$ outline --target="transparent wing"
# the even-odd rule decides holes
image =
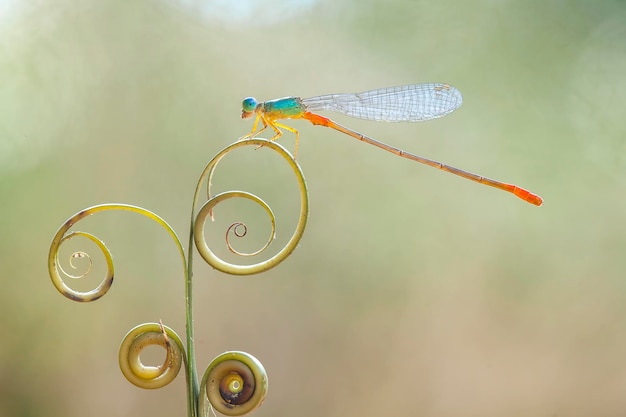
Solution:
[[[445,116],[458,108],[462,103],[462,96],[459,90],[452,86],[442,83],[426,83],[422,84],[408,85],[372,90],[360,93],[331,94],[302,99],[303,103],[308,111],[330,111],[339,112],[357,118],[376,121],[397,122],[412,122],[428,120]]]

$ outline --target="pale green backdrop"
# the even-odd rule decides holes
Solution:
[[[252,121],[239,119],[241,99],[252,94],[261,100],[290,95],[308,96],[420,82],[448,82],[464,93],[464,106],[444,119],[418,124],[384,124],[328,115],[364,133],[409,151],[528,188],[546,198],[543,208],[533,207],[510,195],[399,158],[328,129],[293,121],[301,136],[298,158],[310,186],[311,214],[306,234],[291,258],[268,273],[246,278],[225,276],[198,262],[195,271],[198,364],[202,367],[224,350],[245,350],[260,358],[269,373],[270,393],[255,417],[439,416],[624,416],[626,409],[626,7],[622,1],[418,1],[410,0],[126,1],[0,1],[0,276],[0,416],[185,416],[184,377],[156,392],[130,386],[117,367],[117,349],[122,336],[137,323],[162,320],[183,335],[183,279],[175,248],[164,230],[130,213],[108,213],[85,220],[78,228],[99,234],[113,251],[117,280],[105,298],[87,305],[65,300],[50,283],[46,263],[50,239],[64,220],[84,207],[113,201],[139,205],[162,215],[187,243],[190,204],[197,177],[212,155],[250,130]],[[241,189],[256,193],[271,204],[279,218],[277,246],[290,237],[298,202],[288,169],[270,151],[246,149],[230,158],[214,180],[218,190]],[[261,215],[248,221],[264,233],[268,227]],[[287,133],[280,143],[293,150],[293,136]]]

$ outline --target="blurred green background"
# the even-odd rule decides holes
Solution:
[[[50,239],[70,215],[95,203],[118,202],[140,205],[166,218],[187,245],[191,198],[201,170],[215,153],[249,131],[252,121],[239,119],[241,99],[252,94],[261,100],[290,95],[309,96],[420,82],[447,82],[462,90],[465,105],[445,119],[419,124],[374,123],[329,115],[339,122],[396,147],[527,188],[545,197],[540,209],[507,194],[399,158],[335,132],[300,121],[291,123],[301,134],[298,158],[310,186],[311,216],[303,241],[288,260],[265,274],[245,278],[222,275],[198,261],[195,268],[197,361],[201,370],[224,350],[246,350],[260,359],[268,370],[271,391],[256,416],[623,416],[626,411],[626,252],[626,5],[621,1],[422,1],[404,0],[132,1],[0,1],[0,182],[2,235],[0,257],[0,416],[110,416],[185,415],[184,377],[157,392],[135,388],[124,379],[117,366],[117,349],[124,334],[137,324],[160,319],[184,335],[183,278],[175,247],[163,229],[132,213],[106,213],[86,219],[75,228],[98,234],[113,252],[117,276],[111,292],[97,302],[82,305],[63,298],[50,283],[46,263]],[[298,207],[295,183],[285,164],[268,150],[247,149],[229,156],[216,175],[215,190],[243,189],[265,198],[279,217],[277,247],[290,237]],[[248,218],[250,248],[266,238],[267,219],[244,203],[241,210],[235,203],[218,212],[218,220],[242,210]],[[280,143],[293,150],[293,135],[286,134]]]

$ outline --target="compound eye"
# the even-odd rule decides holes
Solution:
[[[245,112],[253,112],[256,108],[258,104],[258,103],[256,99],[252,97],[248,97],[243,100],[242,105],[242,110]]]

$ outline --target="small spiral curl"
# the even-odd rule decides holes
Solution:
[[[306,182],[300,167],[288,151],[276,142],[258,138],[235,142],[218,153],[208,164],[202,174],[194,198],[194,202],[198,201],[203,181],[206,178],[209,199],[201,206],[192,222],[194,242],[200,254],[206,262],[214,268],[225,273],[236,275],[249,275],[263,272],[279,264],[291,254],[298,244],[303,234],[308,218],[308,192]],[[204,228],[208,219],[213,219],[213,210],[219,203],[232,198],[243,198],[253,201],[265,210],[271,222],[271,232],[268,240],[263,247],[251,253],[242,253],[235,250],[230,243],[229,236],[231,232],[238,238],[247,233],[247,226],[240,222],[233,223],[226,232],[226,245],[231,252],[243,256],[251,256],[259,254],[267,249],[275,238],[275,217],[270,207],[261,199],[255,195],[244,191],[228,191],[211,196],[210,187],[212,176],[219,161],[231,151],[242,146],[248,146],[261,147],[273,150],[285,159],[292,169],[296,176],[300,192],[300,213],[296,227],[292,236],[285,246],[271,258],[252,265],[237,265],[226,262],[220,258],[209,248],[204,235]]]
[[[272,241],[275,237],[275,223],[272,215],[269,216],[272,220],[272,231],[271,236],[267,243],[263,247],[256,251],[248,253],[239,251],[235,249],[231,243],[230,238],[232,232],[233,237],[242,238],[247,235],[247,225],[242,222],[235,222],[229,226],[226,232],[225,239],[227,247],[231,252],[237,255],[242,256],[254,256],[262,252],[270,245]],[[269,207],[266,208],[269,210]]]
[[[245,352],[231,351],[221,354],[211,361],[205,372],[200,389],[201,393],[201,410],[205,410],[203,415],[206,415],[206,411],[209,405],[222,414],[229,416],[239,416],[247,413],[259,407],[264,401],[268,387],[268,380],[266,372],[262,364],[253,356]]]
[[[175,379],[180,369],[185,356],[182,341],[172,329],[159,323],[145,323],[130,330],[124,338],[119,351],[119,366],[126,379],[136,386],[147,389],[155,389],[163,387]],[[140,354],[146,347],[155,345],[166,349],[166,356],[162,365],[155,366],[146,366],[141,361]]]

